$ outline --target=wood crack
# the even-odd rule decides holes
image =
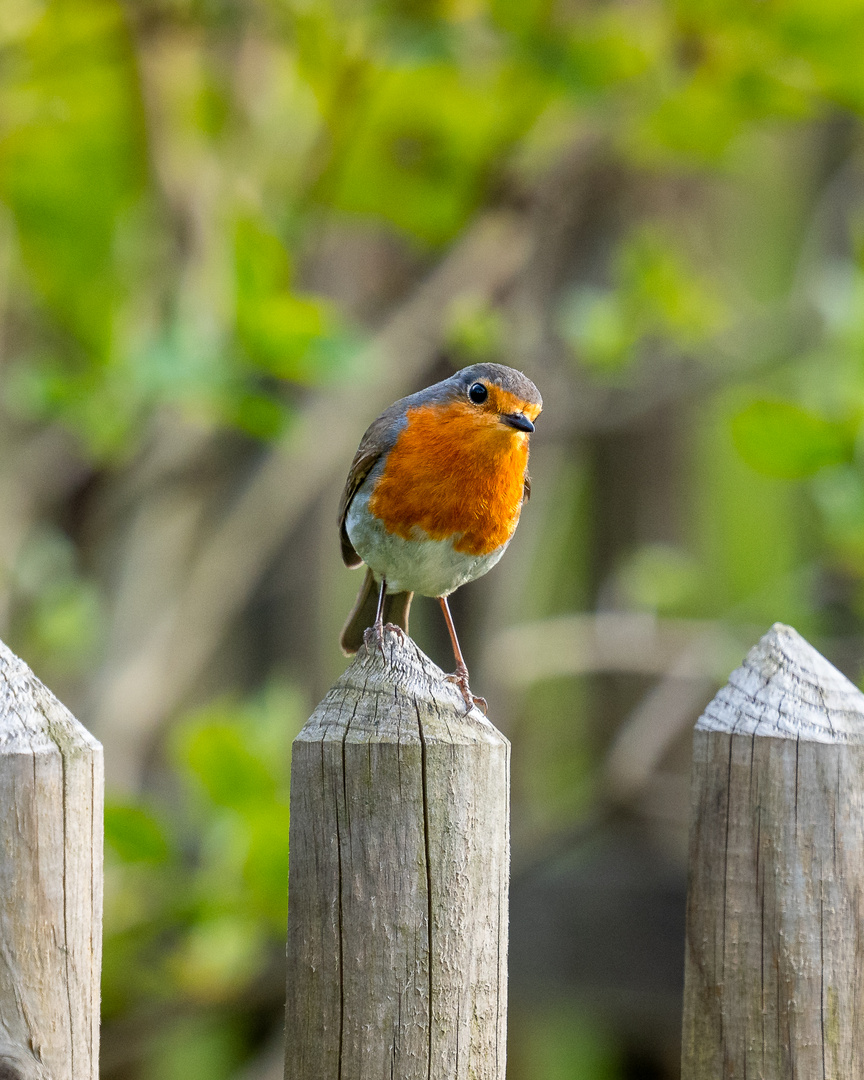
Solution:
[[[428,1040],[427,1079],[431,1080],[432,1072],[432,1048],[434,1028],[433,989],[433,908],[429,815],[428,776],[428,758],[427,745],[419,706],[415,703],[421,752],[421,766],[423,825],[425,857],[428,931]]]

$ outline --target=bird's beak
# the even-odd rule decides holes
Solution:
[[[531,420],[522,412],[514,412],[516,413],[504,414],[501,417],[502,421],[512,427],[522,432],[531,433],[535,431],[535,427]]]

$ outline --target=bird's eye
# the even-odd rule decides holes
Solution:
[[[486,401],[488,397],[488,390],[486,386],[478,382],[472,385],[468,391],[468,396],[472,403],[479,405]]]

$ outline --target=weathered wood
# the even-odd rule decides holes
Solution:
[[[507,918],[509,859],[509,743],[476,708],[466,715],[461,694],[412,643],[387,630],[383,652],[362,650],[325,698],[294,743],[292,763],[286,1050],[286,1080],[505,1080]]]
[[[13,653],[0,642],[0,987],[0,1079],[5,1080],[95,1080],[98,1076],[99,1002],[101,948],[103,772],[101,747]]]
[[[752,651],[708,707],[695,728],[683,1042],[683,1080],[757,1077],[763,1080],[855,1080],[864,1072],[864,695],[791,629],[777,623]]]

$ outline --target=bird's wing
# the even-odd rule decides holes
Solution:
[[[344,563],[349,567],[356,567],[363,561],[352,545],[346,529],[346,517],[352,501],[357,492],[382,455],[390,449],[395,442],[403,423],[404,415],[404,406],[402,401],[396,403],[379,416],[369,427],[363,437],[353,460],[339,505],[339,522],[341,549]]]
[[[339,516],[340,539],[343,562],[349,567],[356,567],[363,561],[354,548],[348,536],[346,526],[346,518],[352,499],[382,454],[380,449],[368,449],[364,451],[362,445],[354,457],[340,503]]]

